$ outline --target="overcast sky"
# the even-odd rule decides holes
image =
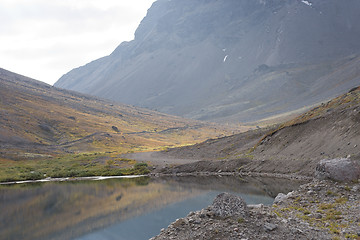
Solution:
[[[72,69],[83,65],[93,60],[110,54],[121,42],[132,40],[137,26],[146,14],[147,10],[155,0],[0,0],[0,67],[26,76],[52,84],[64,74]]]

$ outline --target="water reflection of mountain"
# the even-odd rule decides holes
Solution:
[[[94,182],[82,182],[54,183],[31,185],[4,187],[0,188],[0,210],[1,214],[0,225],[0,239],[69,239],[101,227],[139,215],[151,209],[158,208],[166,204],[186,198],[198,193],[199,191],[188,191],[180,186],[177,188],[169,188],[166,184],[155,182],[143,178],[134,180],[113,180]]]
[[[180,202],[210,190],[229,191],[255,195],[268,196],[267,191],[261,188],[262,181],[244,182],[241,178],[217,177],[208,178],[199,177],[195,178],[189,177],[182,178],[169,178],[151,179],[147,178],[131,179],[117,179],[102,181],[94,181],[38,184],[10,186],[0,188],[0,239],[71,239],[110,225],[159,209],[171,203]]]

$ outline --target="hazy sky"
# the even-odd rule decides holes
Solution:
[[[122,42],[132,40],[137,26],[146,14],[147,10],[155,0],[0,0],[0,67],[26,76],[52,84],[64,74],[74,68],[78,67],[98,58],[108,55]]]

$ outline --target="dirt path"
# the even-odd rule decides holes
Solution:
[[[166,156],[163,154],[159,152],[143,152],[139,153],[136,153],[126,154],[122,156],[129,159],[133,159],[142,162],[146,162],[157,167],[162,167],[172,165],[180,165],[189,163],[193,163],[198,161],[200,160],[192,159],[183,159],[177,158],[170,156]]]

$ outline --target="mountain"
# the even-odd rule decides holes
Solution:
[[[55,86],[90,94],[167,113],[190,118],[221,122],[250,122],[274,116],[324,101],[343,93],[360,83],[360,28],[359,1],[323,0],[309,1],[289,0],[157,0],[151,7],[136,31],[134,40],[121,43],[110,55],[94,61],[71,71],[63,76],[56,82]]]
[[[106,167],[110,170],[134,165],[134,162],[122,161],[120,154],[134,151],[155,150],[171,146],[192,144],[213,137],[232,134],[233,131],[219,125],[184,119],[144,109],[116,103],[87,95],[54,87],[44,83],[1,69],[0,70],[0,181],[11,179],[26,179],[30,177],[16,174],[24,172],[31,173],[41,170],[49,176],[49,171],[54,176],[67,176],[76,169],[83,171],[83,175],[89,175],[89,168],[98,166]],[[99,175],[104,173],[98,172],[91,173]],[[62,168],[65,174],[60,173]]]

